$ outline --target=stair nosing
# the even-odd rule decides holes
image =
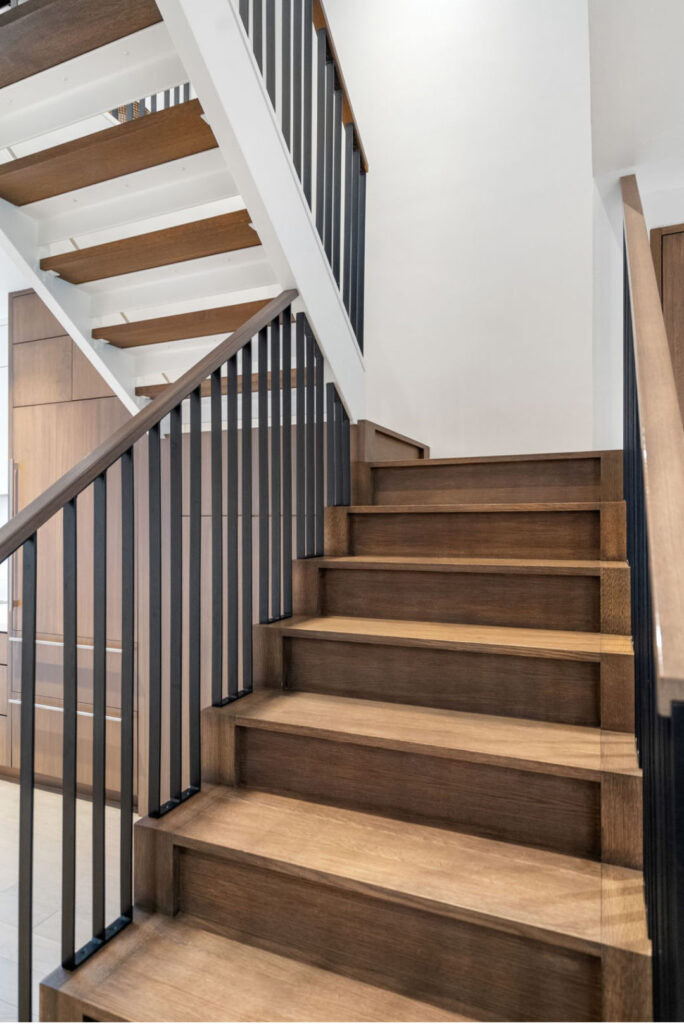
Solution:
[[[385,514],[431,514],[440,513],[444,514],[466,512],[490,513],[515,512],[519,513],[600,511],[605,506],[625,505],[623,500],[582,502],[542,501],[536,502],[488,503],[474,502],[435,504],[422,505],[418,504],[356,505],[345,506],[345,510],[350,514],[360,515]]]
[[[617,453],[620,449],[608,449],[597,451],[546,453],[536,453],[510,456],[476,456],[457,458],[421,458],[402,460],[383,460],[371,461],[369,465],[371,469],[382,468],[405,468],[504,463],[525,463],[541,461],[569,461],[575,459],[581,460],[599,458],[603,455]]]
[[[474,558],[461,557],[403,556],[342,555],[314,557],[308,560],[308,564],[323,569],[341,569],[378,571],[463,572],[504,575],[509,574],[579,576],[600,576],[604,569],[630,569],[626,560],[589,559],[585,560],[556,559]]]

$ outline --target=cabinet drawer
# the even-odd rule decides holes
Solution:
[[[35,705],[35,770],[37,775],[62,781],[62,756],[63,712],[61,708],[44,705]],[[79,711],[77,729],[77,777],[79,786],[88,789],[92,784],[92,713]],[[120,719],[108,716],[106,724],[106,787],[108,794],[113,796],[119,793],[120,779],[121,730]],[[18,769],[20,765],[20,721],[21,705],[19,701],[10,700],[10,709],[12,744],[12,766]]]
[[[8,670],[6,665],[0,664],[0,716],[5,716],[8,712]]]
[[[63,647],[62,642],[38,639],[36,643],[36,699],[63,700]],[[78,704],[91,704],[93,699],[93,646],[80,644],[77,650]],[[107,706],[111,708],[120,708],[120,690],[121,658],[120,649],[107,647],[106,668]],[[21,637],[13,637],[10,643],[10,655],[12,659],[13,696],[20,697],[21,663]]]

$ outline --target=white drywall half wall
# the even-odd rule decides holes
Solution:
[[[430,443],[435,456],[479,455],[592,448],[592,183],[587,0],[431,0],[326,0],[326,9],[369,161],[366,280],[367,409],[369,418]]]

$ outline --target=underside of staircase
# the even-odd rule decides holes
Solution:
[[[203,790],[160,820],[142,819],[136,827],[134,922],[76,972],[55,971],[42,985],[41,1016],[50,1020],[650,1020],[650,947],[646,936],[641,865],[641,786],[633,730],[633,669],[620,452],[356,464],[355,506],[327,509],[325,557],[295,562],[295,617],[256,628],[257,688],[250,697],[203,712]]]

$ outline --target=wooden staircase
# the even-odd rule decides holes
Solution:
[[[257,628],[257,692],[226,707],[203,712],[203,792],[160,820],[143,819],[136,827],[136,921],[74,975],[58,970],[42,986],[43,1019],[208,1020],[650,1020],[650,967],[641,870],[641,780],[634,747],[629,588],[618,452],[484,460],[432,460],[355,466],[356,507],[327,509],[326,556],[296,563],[295,618]]]

